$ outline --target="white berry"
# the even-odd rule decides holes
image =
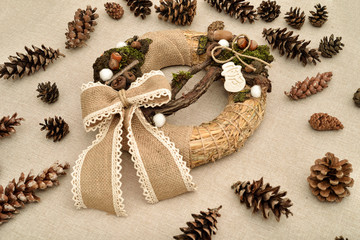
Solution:
[[[121,41],[116,44],[116,48],[121,48],[126,46],[128,45],[124,42]]]
[[[255,85],[251,87],[251,93],[252,97],[258,98],[261,97],[261,87],[259,85]]]
[[[161,127],[165,124],[166,120],[165,116],[162,113],[158,113],[154,115],[153,120],[155,124],[155,126],[160,128]]]
[[[108,69],[109,68],[105,68],[100,71],[100,76],[101,80],[105,81],[109,80],[113,77],[113,73],[112,70]]]
[[[229,47],[229,42],[227,40],[223,39],[221,39],[218,43],[222,46]]]

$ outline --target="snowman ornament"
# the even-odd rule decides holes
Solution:
[[[238,92],[244,89],[245,85],[246,85],[246,81],[241,72],[241,68],[243,68],[239,65],[235,66],[234,62],[229,62],[222,65],[223,72],[222,70],[221,75],[226,78],[225,79],[224,88],[229,92]]]

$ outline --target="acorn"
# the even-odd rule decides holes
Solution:
[[[120,63],[116,60],[111,58],[109,62],[109,68],[113,70],[117,70],[119,69]]]
[[[137,50],[141,49],[141,43],[138,41],[134,41],[131,43],[131,47],[137,49]]]
[[[118,77],[114,80],[111,82],[111,86],[114,90],[118,90],[125,89],[126,85],[126,78],[124,76],[120,76]]]
[[[214,33],[214,40],[216,41],[220,41],[218,40],[224,39],[228,41],[231,41],[233,37],[233,35],[230,31],[224,30],[216,30]]]
[[[117,52],[113,52],[111,55],[111,59],[113,59],[119,62],[122,60],[122,56]]]
[[[248,43],[247,39],[244,37],[240,38],[237,40],[238,47],[241,49],[243,49],[247,47]]]
[[[244,71],[248,73],[252,73],[254,70],[248,66],[245,66]],[[250,65],[251,67],[255,67],[251,64]]]
[[[258,44],[255,40],[251,40],[249,50],[252,51],[256,50],[258,46]]]

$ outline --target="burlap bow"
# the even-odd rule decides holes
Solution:
[[[87,207],[101,210],[121,216],[125,216],[121,187],[121,158],[122,150],[127,150],[131,155],[145,198],[149,203],[153,203],[176,196],[185,192],[195,190],[195,186],[189,173],[189,169],[186,165],[174,144],[160,129],[154,127],[148,123],[141,112],[140,107],[155,107],[166,103],[172,98],[169,83],[161,71],[152,71],[135,81],[128,90],[116,91],[106,85],[90,83],[84,87],[81,97],[82,111],[84,124],[87,131],[94,131],[99,129],[96,139],[79,157],[74,167],[72,184],[75,204],[78,208]]]

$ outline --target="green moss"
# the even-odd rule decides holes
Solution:
[[[237,93],[234,97],[234,101],[235,103],[238,102],[243,102],[250,97],[247,95],[250,93],[250,89],[245,89]]]
[[[208,37],[203,35],[199,37],[198,47],[197,52],[198,55],[201,55],[205,53],[206,51],[206,46],[208,42]]]
[[[150,44],[153,42],[151,39],[147,38],[146,39],[142,39],[138,40],[141,44],[141,47],[140,52],[143,52],[141,53],[146,54],[148,52]]]
[[[172,88],[176,87],[180,87],[181,89],[182,85],[181,87],[182,82],[186,81],[192,78],[194,76],[187,71],[179,71],[178,73],[174,73],[172,74],[173,78],[171,85]]]

